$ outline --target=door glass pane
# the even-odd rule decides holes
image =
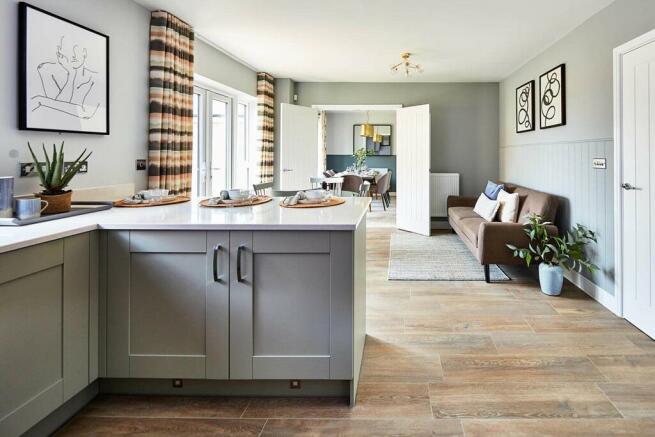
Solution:
[[[247,142],[248,141],[247,134],[247,105],[240,103],[237,106],[236,136],[236,140],[234,154],[234,188],[248,189],[250,188],[248,155]]]
[[[204,178],[205,173],[201,167],[201,160],[200,156],[202,148],[201,136],[203,132],[201,124],[199,121],[201,118],[201,95],[194,92],[193,97],[193,152],[192,175],[192,194],[196,196],[204,194],[200,187]]]
[[[228,103],[217,99],[212,99],[212,113],[211,118],[212,128],[211,139],[212,137],[211,152],[211,192],[207,195],[214,196],[219,194],[221,190],[227,189],[227,155],[229,144],[228,117],[229,113]]]

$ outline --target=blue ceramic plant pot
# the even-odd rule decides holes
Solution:
[[[560,295],[563,283],[563,269],[558,265],[552,266],[542,262],[539,266],[539,277],[541,289],[544,294],[555,296]]]

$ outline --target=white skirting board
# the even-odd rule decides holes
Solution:
[[[617,316],[621,317],[623,316],[619,312],[616,296],[601,288],[579,273],[574,271],[568,271],[564,270],[564,276],[572,283]]]

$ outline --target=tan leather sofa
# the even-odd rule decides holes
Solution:
[[[518,223],[488,222],[472,211],[478,197],[449,196],[447,200],[448,220],[453,229],[484,267],[486,282],[490,282],[489,271],[489,264],[512,264],[516,265],[525,263],[522,259],[513,257],[512,251],[507,248],[505,244],[510,244],[520,247],[527,247],[529,239],[524,230],[525,217],[532,213],[540,214],[545,221],[554,222],[558,207],[558,199],[554,196],[546,193],[515,185],[506,183],[506,191],[519,194],[519,206]],[[554,234],[558,233],[557,227],[551,224],[548,231]]]

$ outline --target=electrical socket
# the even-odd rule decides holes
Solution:
[[[33,162],[27,162],[25,163],[20,163],[20,177],[28,177],[37,175],[36,168]],[[85,161],[80,168],[79,173],[88,173],[88,163],[89,162]],[[65,172],[74,162],[69,161],[65,161],[63,171]],[[39,162],[41,167],[45,172],[45,162]]]
[[[301,381],[299,380],[290,380],[289,383],[289,388],[292,389],[300,389],[301,387]]]
[[[172,382],[172,386],[175,388],[182,388],[183,386],[183,380],[181,379],[173,379]]]
[[[147,166],[147,164],[146,159],[137,159],[136,162],[136,170],[139,171],[146,170]]]

